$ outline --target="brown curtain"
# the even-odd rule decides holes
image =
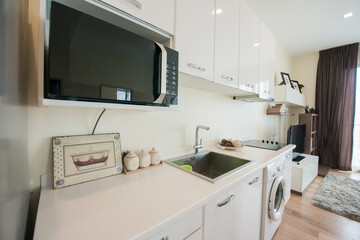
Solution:
[[[319,112],[318,151],[321,164],[334,168],[342,170],[351,170],[354,119],[355,109],[355,95],[356,77],[357,59],[359,43],[358,43],[321,51],[320,53],[317,71],[316,94],[316,108]]]

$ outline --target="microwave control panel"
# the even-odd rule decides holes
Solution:
[[[165,47],[167,51],[167,55],[166,78],[166,95],[163,101],[163,104],[170,105],[177,105],[178,103],[178,52],[172,49]]]

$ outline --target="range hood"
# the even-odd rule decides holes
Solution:
[[[233,97],[234,100],[240,100],[248,102],[274,102],[274,98],[269,97],[265,97],[261,96],[258,94],[251,94],[253,95],[236,96]]]

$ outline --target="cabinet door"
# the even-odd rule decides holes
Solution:
[[[239,69],[239,88],[243,90],[255,93],[258,93],[259,73],[259,60],[260,38],[260,20],[259,18],[248,5],[245,0],[241,1],[240,20],[240,46]]]
[[[214,81],[225,85],[233,87],[238,88],[238,74],[239,40],[239,19],[239,13],[240,5],[238,0],[216,0],[215,21],[215,60]]]
[[[292,169],[292,151],[289,151],[284,154],[285,159],[285,163],[284,176],[286,184],[284,197],[285,199],[285,205],[290,198],[291,194],[291,187]]]
[[[203,78],[208,80],[213,81],[213,71],[214,49],[214,0],[199,0],[195,1],[189,0],[176,1],[176,22],[175,45],[176,50],[179,51],[179,70],[184,73]]]
[[[240,208],[241,215],[238,228],[239,234],[240,237],[236,239],[256,240],[260,239],[261,221],[262,199],[263,173],[263,169],[258,169],[255,173],[244,179],[239,186],[241,190],[241,197],[240,195],[241,202],[238,203]]]
[[[207,204],[205,205],[204,214],[204,239],[208,240],[229,239],[239,239],[239,233],[237,228],[240,224],[240,216],[241,218],[240,207],[238,203],[237,203],[242,196],[241,195],[240,188],[234,187],[229,190],[224,192]]]
[[[235,186],[229,190],[224,192],[204,206],[204,239],[212,239],[216,240],[221,239],[237,239],[258,240],[260,237],[261,211],[262,201],[262,168],[253,174],[245,178]]]
[[[271,31],[261,21],[260,26],[260,58],[259,81],[259,95],[265,97],[274,97],[274,87],[275,65],[275,38]]]
[[[175,4],[174,0],[154,0],[150,1],[144,0],[100,0],[103,2],[123,11],[157,27],[164,30],[170,34],[174,34],[174,12],[175,12],[174,8]]]

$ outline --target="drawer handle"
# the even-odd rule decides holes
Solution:
[[[260,177],[256,177],[248,183],[250,184],[248,185],[251,185],[257,182],[258,182],[259,178]]]
[[[229,76],[221,75],[222,78],[230,81],[233,81],[233,78]]]
[[[169,238],[167,234],[166,236],[162,237],[161,240],[169,240]]]
[[[264,93],[270,93],[270,91],[266,90],[264,90]]]
[[[136,0],[127,0],[138,8],[141,9],[142,9],[142,4]]]
[[[203,67],[192,63],[188,63],[188,66],[192,68],[195,68],[196,69],[204,72],[205,70],[205,68]]]
[[[235,196],[235,194],[232,194],[232,195],[223,201],[217,204],[219,208],[220,207],[221,207],[227,204],[233,200]]]
[[[251,84],[246,84],[244,85],[250,88],[252,88],[255,87]]]

